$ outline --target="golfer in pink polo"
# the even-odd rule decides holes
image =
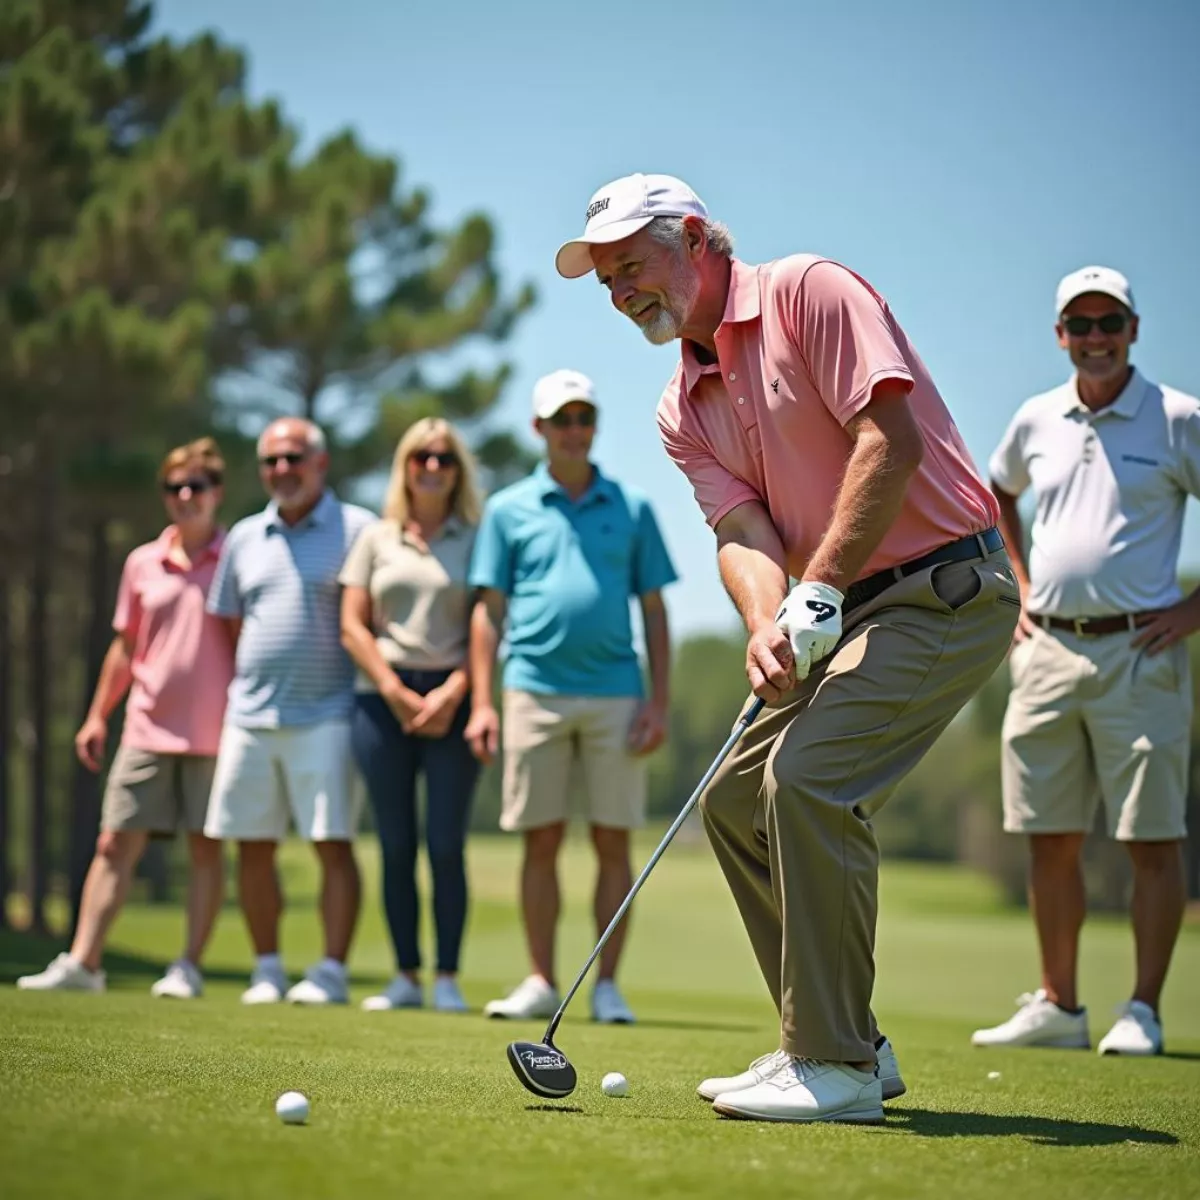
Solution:
[[[604,186],[589,200],[584,235],[560,247],[558,272],[569,279],[594,272],[618,309],[655,345],[681,340],[681,360],[658,406],[658,424],[666,451],[687,476],[716,539],[720,574],[748,629],[746,668],[751,687],[768,705],[701,798],[705,824],[781,1019],[781,1044],[739,1075],[705,1080],[698,1091],[726,1116],[779,1121],[882,1121],[882,1102],[905,1091],[893,1053],[871,1014],[879,855],[871,821],[901,780],[1003,660],[1021,609],[1018,590],[995,523],[998,513],[928,372],[885,301],[864,279],[838,263],[807,253],[752,267],[733,258],[730,235],[686,184],[667,175],[632,175]]]

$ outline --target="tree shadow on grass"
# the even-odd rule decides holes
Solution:
[[[913,1108],[889,1108],[886,1128],[891,1131],[932,1138],[980,1137],[1007,1137],[1020,1138],[1034,1145],[1051,1146],[1102,1146],[1132,1143],[1171,1146],[1179,1144],[1179,1139],[1171,1133],[1139,1127],[1022,1115],[967,1112],[944,1112]]]

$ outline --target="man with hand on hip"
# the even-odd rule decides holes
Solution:
[[[500,721],[493,704],[493,677],[501,630],[507,620],[508,655],[504,670],[504,764],[502,829],[524,834],[520,902],[533,972],[508,995],[485,1006],[490,1018],[549,1017],[559,1004],[554,967],[554,944],[560,901],[556,864],[566,829],[572,782],[583,782],[591,838],[599,863],[593,911],[598,931],[604,931],[631,888],[630,833],[645,821],[646,757],[666,739],[670,650],[667,617],[660,590],[676,577],[647,497],[603,475],[589,458],[596,430],[597,405],[592,382],[578,371],[559,370],[538,380],[534,390],[534,427],[546,445],[547,459],[526,479],[496,494],[487,503],[475,544],[469,580],[481,592],[473,611],[469,642],[473,709],[465,734],[480,759],[489,762],[499,746]],[[628,927],[627,918],[613,934],[599,960],[591,1016],[601,1023],[631,1023],[634,1017],[614,980]],[[639,599],[652,689],[644,698],[641,669],[632,639],[630,597]]]
[[[896,1061],[871,1012],[879,857],[871,819],[944,728],[1002,662],[1019,612],[1019,597],[995,523],[997,511],[929,374],[884,299],[863,278],[836,262],[803,253],[755,267],[733,258],[730,235],[686,184],[668,175],[632,175],[604,186],[591,198],[584,235],[560,247],[555,264],[566,278],[594,273],[618,308],[655,345],[681,340],[681,360],[658,406],[658,424],[666,452],[686,474],[715,537],[722,578],[749,631],[746,666],[751,689],[767,703],[700,801],[709,835],[782,1021],[780,1046],[739,1075],[706,1080],[698,1089],[722,1115],[777,1121],[881,1121],[883,1099],[904,1092]]]
[[[1031,899],[1041,954],[1042,982],[1007,1022],[974,1033],[975,1045],[1090,1047],[1087,1015],[1077,995],[1077,956],[1086,904],[1080,854],[1102,798],[1108,834],[1126,845],[1132,861],[1136,976],[1132,996],[1099,1046],[1101,1054],[1160,1054],[1163,1041],[1159,1002],[1186,903],[1183,861],[1192,697],[1185,639],[1200,629],[1200,590],[1184,599],[1176,576],[1187,496],[1200,496],[1200,400],[1147,380],[1129,361],[1139,322],[1129,282],[1118,271],[1094,265],[1063,278],[1056,295],[1057,338],[1076,368],[1072,380],[1022,404],[992,458],[991,474],[1025,607],[1010,659],[1013,686],[1004,722],[1002,770],[1005,830],[1029,835]],[[1018,496],[1031,487],[1035,501],[1030,554],[1026,562]]]

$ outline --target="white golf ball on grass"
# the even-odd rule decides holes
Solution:
[[[275,1112],[285,1124],[303,1124],[307,1121],[310,1111],[309,1101],[304,1094],[294,1091],[289,1091],[280,1095],[275,1104]]]
[[[618,1072],[610,1072],[605,1074],[601,1082],[601,1087],[604,1094],[610,1097],[625,1097],[628,1093],[628,1083],[625,1076]]]

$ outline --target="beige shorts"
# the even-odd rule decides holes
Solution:
[[[1039,630],[1011,651],[1010,666],[1013,686],[1003,725],[1002,775],[1005,830],[1022,833],[1090,832],[1098,802],[1103,799],[1109,835],[1121,841],[1171,840],[1185,838],[1192,698],[1186,645],[1181,642],[1152,657],[1130,646],[1131,634],[1091,637]]]
[[[228,724],[223,728],[205,827],[209,837],[246,841],[282,841],[293,823],[298,837],[315,842],[351,840],[357,828],[360,792],[351,746],[348,720],[331,720],[309,726],[274,729],[246,729]]]
[[[179,830],[198,833],[203,830],[216,761],[213,756],[156,753],[122,745],[118,750],[107,778],[101,813],[101,828],[105,831],[144,831],[158,835],[173,835]]]
[[[504,761],[503,802],[500,826],[505,831],[522,831],[567,821],[572,794],[581,783],[588,823],[604,827],[632,829],[644,824],[646,803],[646,759],[631,755],[627,748],[628,732],[640,701],[633,697],[597,697],[538,694],[506,690],[503,702],[503,739]]]

